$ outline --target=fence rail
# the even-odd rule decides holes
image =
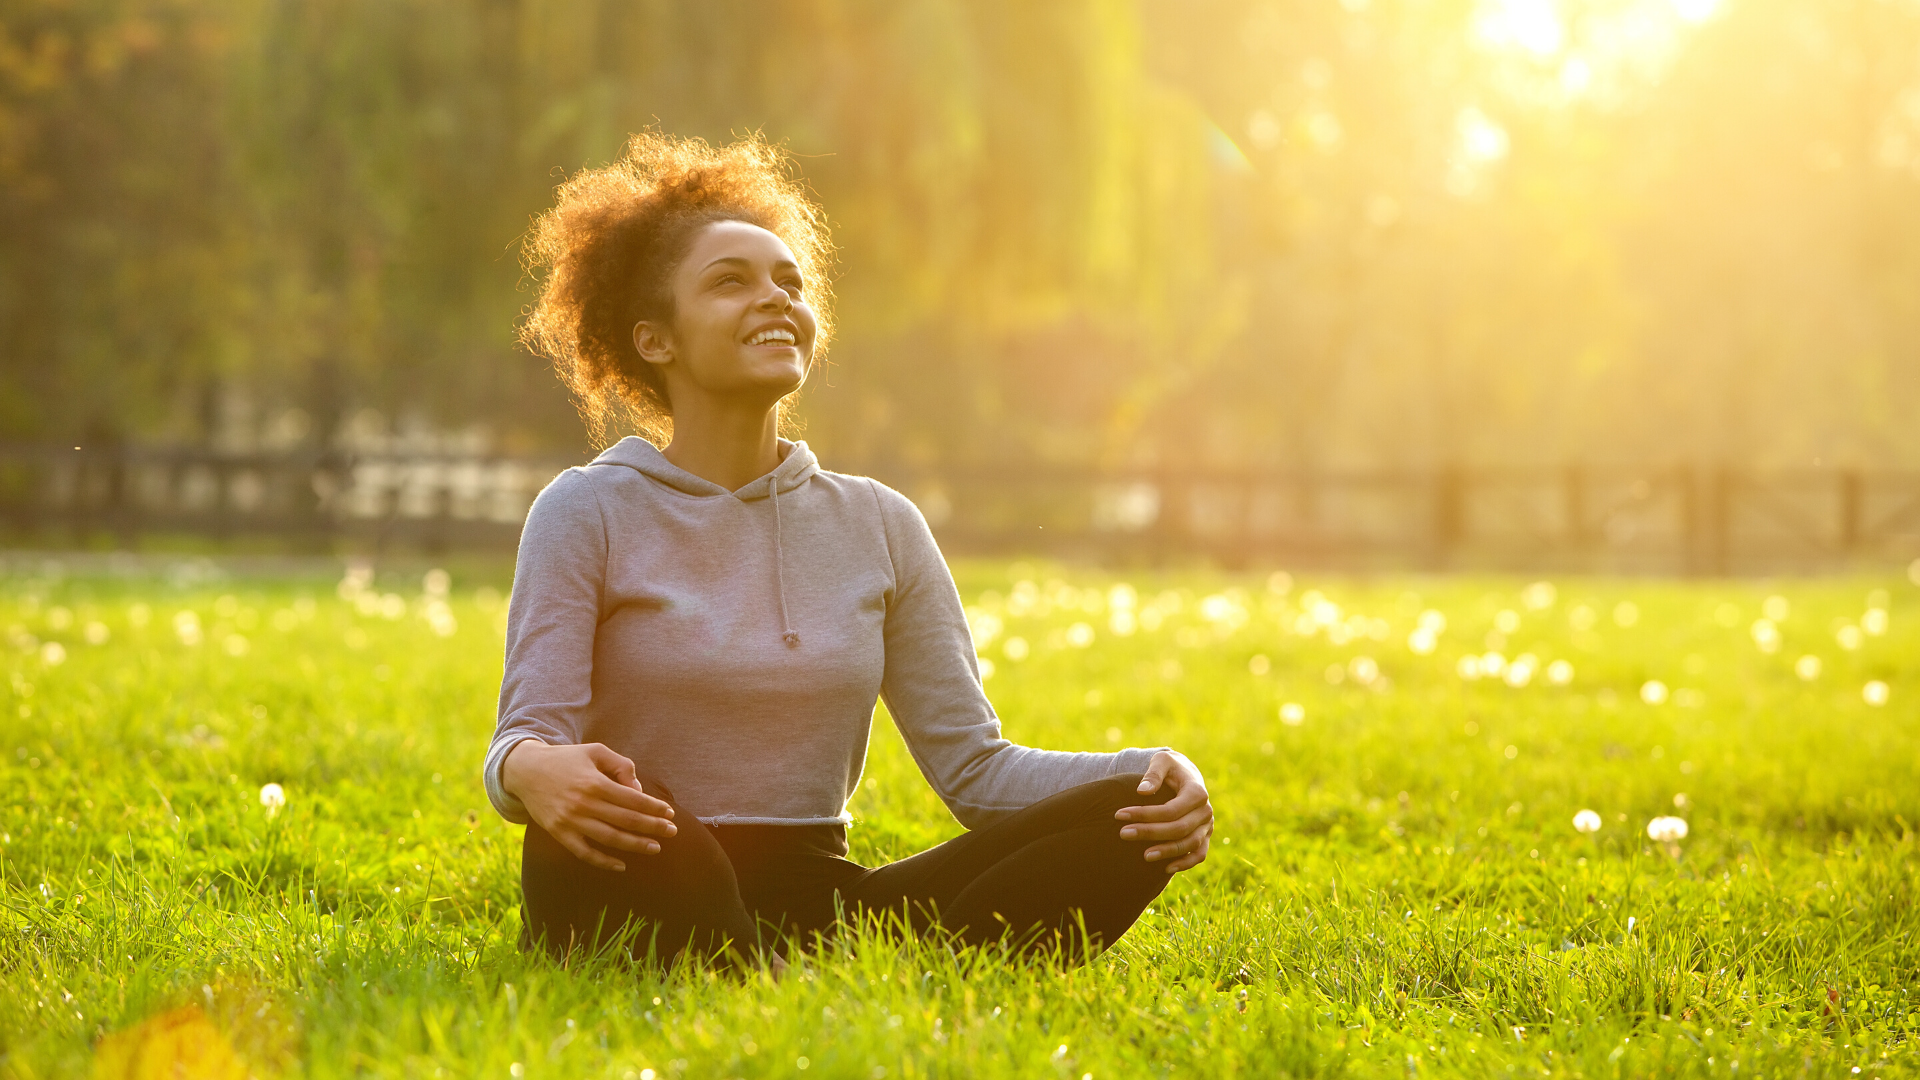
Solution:
[[[1102,471],[1021,466],[927,470],[871,462],[864,470],[914,497],[951,554],[1048,554],[1148,563],[1200,556],[1232,564],[1282,563],[1353,567],[1560,569],[1719,574],[1904,561],[1920,555],[1920,470],[1757,470],[1682,465],[1348,471],[1166,470]],[[0,445],[0,533],[15,540],[96,543],[103,535],[130,544],[146,534],[184,534],[219,539],[274,537],[311,550],[348,545],[440,549],[511,549],[533,495],[572,460],[427,454],[243,453],[194,448],[88,448]]]

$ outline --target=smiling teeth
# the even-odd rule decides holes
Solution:
[[[791,345],[795,342],[794,336],[791,332],[784,329],[768,329],[757,334],[748,340],[748,345],[757,345],[775,342]]]

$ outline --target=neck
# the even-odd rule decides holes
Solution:
[[[673,415],[674,436],[662,455],[675,466],[733,492],[773,470],[781,460],[777,436],[777,406],[742,408],[726,403],[699,400],[699,395],[690,395],[684,406],[677,400]]]

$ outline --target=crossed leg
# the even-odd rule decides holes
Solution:
[[[912,926],[921,930],[936,923],[970,945],[1006,939],[1024,951],[1061,947],[1069,958],[1085,959],[1119,939],[1170,880],[1163,863],[1145,860],[1146,841],[1121,839],[1114,813],[1123,807],[1162,803],[1173,796],[1170,788],[1145,796],[1138,793],[1139,774],[1113,776],[1058,793],[984,829],[970,832],[926,851],[866,872],[838,889],[843,903],[853,909],[903,911]]]

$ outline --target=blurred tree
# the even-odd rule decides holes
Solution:
[[[788,143],[836,221],[843,337],[800,409],[810,437],[838,461],[1224,461],[1324,465],[1639,459],[1920,463],[1920,362],[1920,1],[1902,0],[809,0],[683,4],[654,0],[0,0],[0,438],[198,438],[283,413],[282,437],[334,435],[362,408],[447,429],[482,423],[510,448],[582,445],[556,381],[510,343],[526,294],[516,241],[565,171],[604,161],[645,125],[716,140],[755,129]]]

